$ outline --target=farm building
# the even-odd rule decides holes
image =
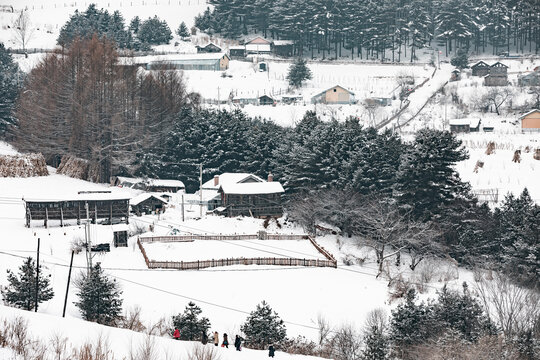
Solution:
[[[273,50],[275,55],[285,57],[292,57],[293,55],[294,45],[294,41],[290,40],[274,40],[273,43]]]
[[[99,192],[81,192],[75,195],[61,199],[23,199],[26,211],[26,226],[30,227],[31,221],[36,220],[43,220],[46,227],[48,226],[49,220],[60,220],[60,226],[64,226],[64,221],[69,220],[77,220],[77,224],[80,224],[81,219],[87,219],[87,211],[86,206],[88,206],[88,215],[94,225],[99,219],[104,219],[110,224],[121,222],[129,223],[129,198],[122,196],[116,195],[106,191]]]
[[[317,94],[310,99],[313,104],[319,103],[330,104],[350,104],[354,103],[354,93],[338,85],[331,88],[321,92]]]
[[[183,182],[179,180],[161,179],[149,179],[145,181],[145,190],[149,192],[164,192],[175,193],[181,190],[185,190],[185,186]]]
[[[246,51],[245,46],[241,45],[242,46],[230,46],[229,49],[229,54],[231,58],[244,58],[246,55]]]
[[[527,132],[535,132],[540,131],[540,110],[536,109],[533,110],[523,115],[520,117],[522,131]]]
[[[147,64],[147,69],[150,70],[168,69],[181,70],[200,70],[221,71],[229,69],[229,61],[230,59],[228,55],[224,53],[203,53],[201,54],[192,54],[175,56],[167,60],[162,60],[152,61]]]
[[[540,86],[540,71],[536,71],[522,76],[518,78],[518,85],[521,86]]]
[[[115,247],[126,247],[129,245],[127,244],[129,227],[127,224],[114,224],[116,225],[112,225],[113,235],[113,243]]]
[[[264,182],[263,179],[255,175],[247,173],[222,173],[224,174],[214,176],[214,178],[204,183],[199,191],[202,191],[203,204],[206,205],[208,210],[213,210],[221,206],[222,206],[222,200],[218,191],[221,185],[226,184],[251,183],[254,182]],[[199,192],[195,200],[196,202],[200,201]],[[194,201],[187,200],[189,202],[194,203]]]
[[[269,181],[257,182],[230,183],[222,184],[218,191],[221,196],[222,203],[221,207],[217,209],[219,213],[229,217],[242,216],[249,216],[261,218],[266,217],[280,217],[283,213],[283,209],[281,203],[281,197],[284,192],[282,185],[278,182],[274,182],[271,175],[269,175]]]
[[[464,119],[453,119],[449,120],[450,131],[454,133],[459,133],[478,132],[481,120],[477,118],[466,118]]]
[[[272,42],[269,41],[261,37],[257,37],[245,43],[245,48],[246,54],[264,54],[262,53],[270,54],[272,50]]]
[[[200,46],[196,46],[197,50],[197,53],[221,53],[222,51],[222,49],[218,46],[212,43],[210,43],[202,47]]]
[[[111,185],[113,186],[130,188],[139,189],[144,189],[144,179],[140,178],[135,178],[119,176],[114,176],[112,177],[111,178]]]
[[[473,76],[478,76],[483,77],[489,74],[490,72],[490,66],[486,63],[484,61],[480,61],[475,64],[471,66]]]
[[[259,102],[259,105],[273,105],[275,102],[275,100],[271,97],[267,95],[263,95],[258,98]]]
[[[165,211],[166,200],[154,194],[146,193],[141,194],[130,200],[130,204],[132,212],[139,216],[146,214],[158,212],[158,211],[162,213]]]
[[[490,66],[490,70],[489,74],[484,77],[484,86],[506,86],[508,83],[507,66],[499,62],[498,62]]]

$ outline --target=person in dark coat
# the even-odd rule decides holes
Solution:
[[[275,350],[273,345],[271,344],[269,347],[269,357],[273,357],[272,358],[274,357]]]
[[[225,332],[223,335],[223,340],[222,347],[224,347],[228,348],[228,336]]]
[[[237,334],[235,340],[234,344],[237,351],[241,351],[241,342],[242,340],[240,336],[238,335]]]
[[[203,330],[202,333],[201,341],[203,345],[206,345],[208,342],[208,336],[206,332],[206,331]]]
[[[173,337],[175,340],[179,340],[180,338],[180,333],[179,329],[175,328],[174,332],[173,333]]]

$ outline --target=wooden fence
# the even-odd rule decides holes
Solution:
[[[330,267],[337,268],[337,262],[331,253],[318,244],[311,236],[305,235],[293,235],[267,234],[265,238],[271,240],[309,240],[314,247],[326,258],[326,260],[314,259],[286,258],[233,258],[191,261],[182,261],[178,262],[170,261],[157,261],[148,259],[143,243],[162,242],[191,242],[195,240],[261,240],[261,235],[189,235],[171,236],[139,237],[137,243],[142,254],[146,264],[149,269],[159,269],[196,270],[212,267],[218,267],[236,265],[267,265],[290,266],[323,267]]]

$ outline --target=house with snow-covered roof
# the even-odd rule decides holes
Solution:
[[[540,130],[540,110],[536,109],[534,109],[524,114],[519,118],[521,122],[521,127],[523,132],[539,132]]]
[[[355,102],[354,93],[351,91],[339,85],[333,87],[325,90],[316,94],[310,99],[313,104],[321,103],[326,104],[351,104]]]

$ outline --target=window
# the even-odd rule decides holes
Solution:
[[[337,89],[333,89],[333,92],[337,92]]]

